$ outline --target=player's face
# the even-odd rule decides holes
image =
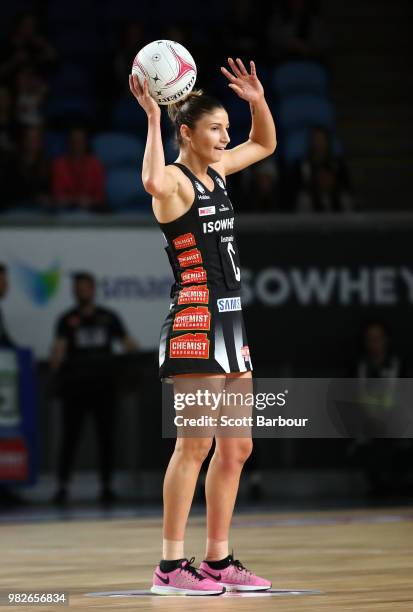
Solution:
[[[222,108],[216,108],[213,112],[204,114],[198,121],[194,129],[190,130],[191,144],[192,149],[202,157],[208,159],[209,163],[214,163],[221,160],[224,150],[230,141],[228,133],[229,126],[228,113]]]

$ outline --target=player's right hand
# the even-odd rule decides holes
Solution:
[[[140,105],[145,111],[147,113],[148,117],[153,116],[160,116],[161,111],[159,106],[153,97],[149,94],[148,83],[147,79],[145,79],[142,87],[136,74],[130,74],[129,77],[129,87],[131,92],[137,100]]]

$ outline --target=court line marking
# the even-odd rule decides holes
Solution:
[[[220,597],[229,598],[234,597],[238,598],[253,597],[298,596],[313,595],[323,595],[323,592],[316,590],[309,590],[297,589],[293,590],[289,589],[271,589],[267,591],[257,592],[227,592],[219,596]],[[152,593],[150,590],[126,590],[122,591],[117,591],[99,592],[85,593],[84,595],[88,597],[108,597],[112,598],[137,597],[183,597],[183,595],[160,595]],[[186,596],[189,597],[209,597],[207,596]]]

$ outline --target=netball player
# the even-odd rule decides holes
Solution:
[[[130,90],[147,114],[148,124],[147,140],[142,170],[144,189],[153,196],[153,212],[167,243],[165,247],[176,279],[171,291],[172,305],[161,331],[159,357],[161,379],[183,389],[193,376],[199,381],[204,377],[213,385],[221,389],[233,379],[251,379],[252,366],[241,308],[240,264],[234,231],[234,213],[224,179],[272,154],[276,146],[276,134],[273,119],[252,60],[249,73],[241,60],[228,58],[229,69],[221,68],[235,94],[250,104],[252,124],[248,139],[237,147],[227,150],[229,122],[227,112],[219,101],[199,91],[194,91],[183,100],[168,106],[168,113],[175,127],[180,152],[175,163],[166,166],[160,126],[161,109],[149,93],[147,81],[141,86],[136,75],[130,76]],[[228,590],[245,591],[268,590],[272,583],[248,570],[229,553],[228,536],[242,468],[252,450],[252,437],[216,437],[215,451],[208,467],[205,488],[207,511],[207,537],[205,559],[197,570],[184,555],[184,533],[200,468],[214,440],[213,435],[202,437],[179,437],[165,475],[163,491],[164,501],[163,556],[154,573],[152,591],[159,594],[218,595]]]

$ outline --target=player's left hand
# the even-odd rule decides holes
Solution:
[[[250,103],[255,103],[264,97],[264,90],[262,85],[257,77],[256,72],[255,63],[250,60],[250,67],[251,71],[249,74],[240,58],[237,58],[235,63],[232,58],[228,58],[228,63],[232,71],[232,73],[224,67],[220,67],[222,72],[230,82],[229,87],[235,91],[239,97]]]

